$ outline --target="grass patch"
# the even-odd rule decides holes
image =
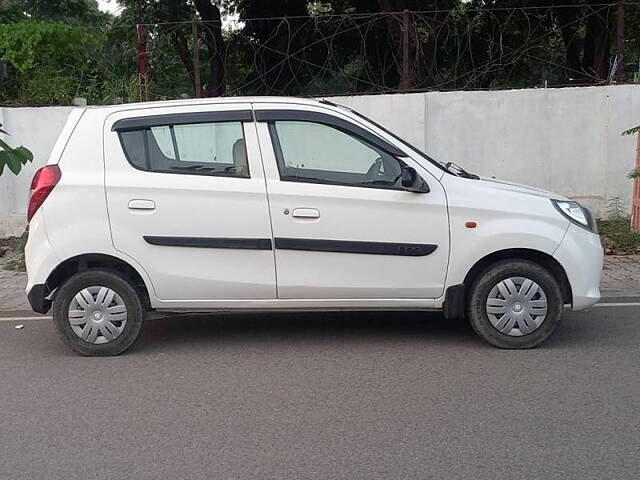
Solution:
[[[26,231],[19,237],[14,237],[0,241],[0,246],[4,253],[2,256],[3,263],[2,267],[7,270],[18,271],[26,271],[25,257],[24,250],[28,236],[28,231]]]
[[[640,254],[640,233],[636,233],[631,230],[630,218],[622,217],[624,218],[615,218],[599,221],[599,230],[604,249],[606,254],[620,254],[624,255],[635,254]]]

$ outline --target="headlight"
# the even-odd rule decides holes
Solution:
[[[557,210],[565,217],[573,223],[594,233],[597,233],[597,225],[590,211],[578,203],[573,201],[551,200],[552,203]]]

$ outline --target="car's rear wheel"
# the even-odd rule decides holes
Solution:
[[[489,343],[500,348],[515,349],[533,348],[546,340],[553,332],[560,322],[563,306],[563,299],[560,287],[555,278],[545,269],[536,263],[525,260],[503,260],[490,266],[476,278],[471,287],[468,300],[468,318],[473,328],[480,337]]]
[[[141,330],[144,313],[138,293],[125,277],[116,272],[101,270],[90,270],[76,274],[67,280],[57,291],[53,307],[53,317],[56,328],[65,343],[78,353],[88,356],[104,356],[117,355],[128,349],[137,339]]]

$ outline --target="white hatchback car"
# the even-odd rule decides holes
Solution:
[[[330,310],[442,310],[447,318],[466,317],[480,337],[498,348],[531,348],[543,342],[558,325],[565,303],[580,311],[598,302],[603,253],[592,215],[577,203],[545,191],[478,177],[453,164],[440,164],[364,116],[328,101],[276,98],[228,98],[94,107],[73,110],[46,164],[34,177],[28,213],[30,232],[26,252],[29,300],[35,312],[46,313],[51,307],[58,332],[69,346],[83,355],[115,355],[134,344],[147,312],[291,311]]]

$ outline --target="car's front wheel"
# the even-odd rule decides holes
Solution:
[[[53,317],[56,328],[65,343],[78,353],[88,356],[104,356],[117,355],[128,349],[137,339],[141,330],[144,313],[138,293],[128,280],[116,272],[101,270],[89,270],[72,275],[56,292],[53,308]]]
[[[536,263],[526,260],[504,260],[491,265],[474,281],[469,292],[467,313],[470,323],[478,335],[487,342],[497,347],[511,349],[521,349],[532,348],[544,342],[553,332],[560,322],[563,306],[563,299],[560,287],[555,278],[545,269]]]

